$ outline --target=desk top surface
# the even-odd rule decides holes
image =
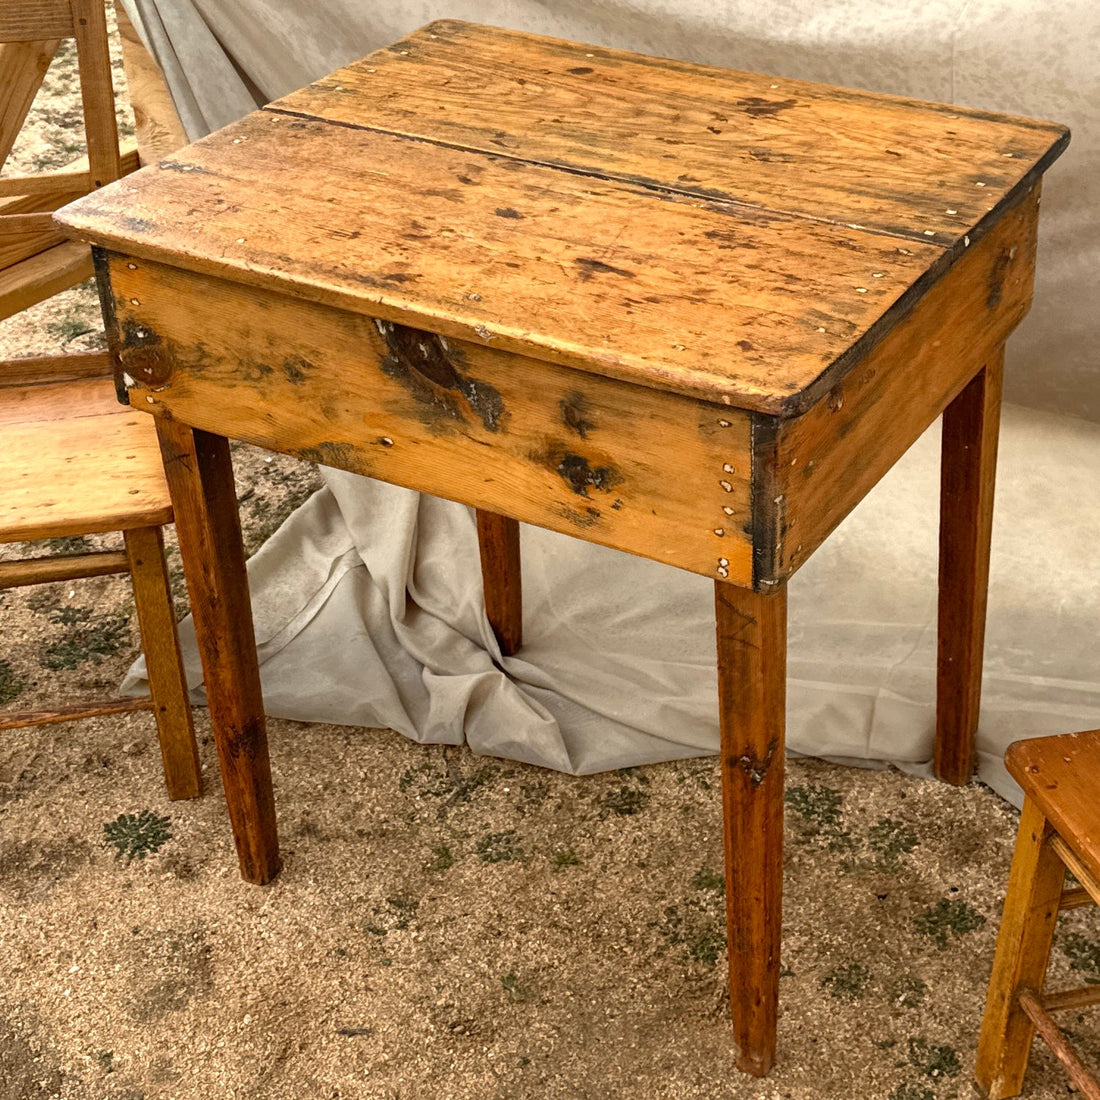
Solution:
[[[1065,127],[962,108],[665,60],[447,20],[435,23],[66,208],[59,219],[70,234],[113,250],[625,380],[779,416],[797,415],[822,396],[1039,177],[1069,141]]]

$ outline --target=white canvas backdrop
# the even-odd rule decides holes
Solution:
[[[1007,409],[1000,467],[980,748],[983,777],[1004,793],[1015,793],[999,761],[1009,740],[1022,736],[1100,725],[1100,578],[1089,553],[1100,539],[1100,428],[1079,418],[1100,419],[1096,275],[1100,268],[1100,60],[1100,8],[1085,0],[1055,4],[836,0],[730,4],[717,0],[601,0],[547,4],[532,0],[373,3],[357,0],[122,0],[165,72],[188,132],[195,137],[437,17],[464,18],[654,53],[1057,119],[1075,128],[1074,143],[1046,181],[1036,307],[1010,345],[1008,393],[1021,406]],[[484,617],[472,517],[459,506],[339,472],[326,472],[326,487],[293,516],[249,565],[267,710],[285,718],[388,725],[417,740],[470,744],[476,750],[580,773],[716,750],[717,730],[711,585],[700,578],[532,528],[524,528],[525,646],[515,658],[501,658]],[[791,583],[788,738],[798,752],[927,769],[934,729],[937,442],[932,429]],[[202,679],[191,640],[186,638],[194,683]]]

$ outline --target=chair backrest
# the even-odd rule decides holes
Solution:
[[[51,211],[137,167],[120,154],[104,4],[104,0],[4,0],[0,6],[0,171],[5,165],[47,70],[63,39],[75,38],[87,156],[61,170],[28,175],[0,177],[0,273],[65,241],[52,225]],[[40,296],[56,292],[56,285]],[[0,317],[12,311],[0,309]]]

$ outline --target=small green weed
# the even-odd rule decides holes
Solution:
[[[99,664],[103,658],[117,653],[129,644],[128,618],[121,616],[110,616],[104,618],[97,624],[71,630],[61,640],[46,648],[41,661],[50,670],[71,670],[88,661]]]
[[[418,899],[402,895],[385,899],[385,906],[375,906],[372,911],[373,917],[363,921],[361,928],[365,933],[383,938],[393,931],[404,931],[415,919],[419,905]]]
[[[920,1007],[925,1001],[928,989],[927,984],[918,977],[910,975],[903,977],[896,987],[894,1003],[901,1007],[911,1009]]]
[[[554,852],[551,857],[551,864],[552,870],[557,871],[563,870],[568,867],[576,866],[581,864],[581,860],[572,849],[565,849]]]
[[[703,895],[703,897],[690,897],[678,905],[671,905],[664,910],[663,919],[657,926],[662,936],[670,945],[684,948],[690,958],[707,966],[713,966],[726,948],[724,910],[720,913],[715,911],[717,907],[707,903],[713,901],[714,895]]]
[[[115,848],[116,860],[126,856],[127,864],[136,859],[144,859],[146,855],[156,853],[171,837],[169,817],[162,817],[147,809],[137,814],[121,814],[112,822],[104,823],[104,845]]]
[[[694,889],[701,891],[713,891],[724,895],[725,885],[724,876],[707,868],[702,868],[693,875],[690,884]]]
[[[887,867],[894,867],[901,856],[916,847],[918,840],[916,833],[908,826],[894,819],[884,818],[868,829],[868,845],[877,856],[880,863]]]
[[[510,972],[501,976],[501,985],[512,1001],[520,1004],[531,1000],[531,992],[520,981],[516,974]]]
[[[625,784],[616,790],[604,794],[599,800],[602,816],[613,814],[623,816],[628,816],[636,814],[644,808],[649,799],[649,793],[629,784]]]
[[[475,851],[482,862],[489,863],[520,861],[524,858],[524,853],[518,842],[515,830],[506,830],[501,832],[487,834],[478,841]]]
[[[432,847],[432,859],[426,864],[426,870],[430,872],[443,872],[455,864],[456,858],[451,848],[446,844],[439,844]]]
[[[936,905],[925,910],[915,919],[914,924],[917,932],[929,936],[940,949],[947,949],[950,935],[960,936],[982,927],[985,923],[986,918],[961,899],[952,898],[939,900]]]
[[[788,788],[785,794],[785,802],[792,812],[802,820],[804,832],[808,837],[825,840],[830,851],[846,851],[854,848],[855,842],[849,830],[844,828],[842,811],[843,797],[841,793],[831,788],[809,784]]]
[[[1072,968],[1085,974],[1086,984],[1100,984],[1100,946],[1080,933],[1070,932],[1058,937],[1058,945],[1065,954]]]
[[[114,1071],[113,1058],[113,1052],[109,1050],[100,1050],[95,1054],[94,1059],[97,1064],[104,1074],[109,1074]]]
[[[962,1068],[956,1051],[949,1046],[932,1044],[920,1037],[910,1037],[908,1041],[909,1063],[919,1071],[928,1077],[956,1077]]]
[[[21,694],[25,686],[19,679],[12,667],[7,661],[0,660],[0,707],[11,702]]]
[[[851,962],[833,969],[821,979],[821,985],[834,999],[853,1001],[859,1000],[863,995],[870,978],[870,972],[867,967],[858,962]]]

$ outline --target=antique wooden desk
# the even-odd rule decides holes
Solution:
[[[266,738],[226,436],[462,501],[478,509],[488,613],[506,651],[521,643],[517,519],[668,563],[715,579],[732,1014],[741,1067],[759,1075],[773,1063],[779,966],[787,580],[933,420],[944,411],[938,773],[956,784],[969,779],[978,704],[1003,342],[1030,305],[1041,174],[1067,144],[1067,131],[1051,124],[629,54],[455,22],[435,23],[68,209],[59,219],[71,234],[95,245],[121,396],[158,417],[230,813],[245,879],[266,883],[279,867]]]

